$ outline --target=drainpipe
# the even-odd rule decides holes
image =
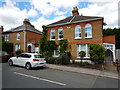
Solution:
[[[25,24],[24,36],[24,50],[26,53],[26,32],[27,28]]]

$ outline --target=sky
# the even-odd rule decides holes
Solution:
[[[54,22],[58,21],[67,17],[72,16],[72,11],[73,7],[77,6],[79,10],[79,14],[81,14],[84,16],[97,16],[104,17],[104,21],[107,25],[103,27],[106,28],[118,28],[118,1],[120,0],[0,0],[0,26],[1,24],[4,28],[4,31],[9,30],[12,28],[18,27],[19,26],[23,24],[23,20],[26,18],[30,20],[31,24],[35,26],[35,28],[41,31],[42,31],[42,25],[47,25]]]

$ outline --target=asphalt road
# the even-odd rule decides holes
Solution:
[[[81,74],[70,72],[55,70],[47,68],[40,69],[26,70],[25,68],[13,66],[11,67],[6,63],[5,62],[2,66],[2,88],[118,88],[118,79],[109,78],[97,76],[87,75]]]

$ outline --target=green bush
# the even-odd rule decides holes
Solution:
[[[96,44],[89,44],[89,49],[91,50],[89,50],[91,62],[92,61],[95,63],[102,64],[104,61],[105,53],[105,49],[102,45]]]
[[[2,46],[2,51],[5,51],[10,54],[13,52],[13,43],[4,41],[5,42],[0,42],[0,45],[2,45],[1,48]]]
[[[72,64],[75,64],[75,60],[72,60]]]
[[[62,55],[59,57],[50,57],[47,59],[47,63],[52,64],[53,64],[66,65],[70,63],[70,60],[68,56],[66,55]]]
[[[90,63],[88,62],[76,62],[74,63],[80,66],[90,65]]]
[[[64,54],[60,56],[62,60],[61,59],[62,62],[61,63],[62,65],[66,65],[70,63],[70,59],[69,56],[68,56]]]
[[[24,50],[19,49],[15,52],[17,54],[15,55],[19,55],[24,52],[22,51]]]

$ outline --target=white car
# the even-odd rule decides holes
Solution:
[[[41,67],[45,66],[46,62],[45,58],[40,54],[34,53],[23,53],[15,57],[11,57],[8,61],[8,63],[10,66],[15,65],[22,66],[26,68],[28,70],[34,67],[39,67],[43,66]]]

